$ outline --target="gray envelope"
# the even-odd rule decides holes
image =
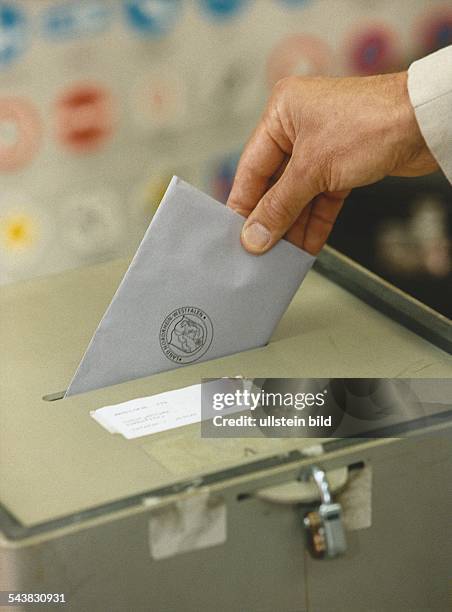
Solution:
[[[245,218],[174,176],[164,197],[115,295],[91,341],[67,391],[67,396],[149,375],[200,361],[208,360],[265,345],[315,258],[284,240],[261,257],[246,253],[240,242],[240,232]]]

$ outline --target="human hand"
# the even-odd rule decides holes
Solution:
[[[419,176],[435,171],[438,167],[422,136],[409,98],[406,72],[394,74],[366,77],[335,78],[319,77],[287,77],[276,84],[262,118],[247,144],[240,160],[227,205],[247,218],[242,231],[242,244],[251,253],[260,254],[268,250],[283,236],[296,245],[316,256],[326,241],[346,197],[352,188],[371,184],[388,175],[405,176]]]

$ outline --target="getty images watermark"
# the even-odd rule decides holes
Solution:
[[[202,437],[298,437],[317,438],[340,437],[400,437],[414,428],[434,425],[435,421],[448,410],[452,410],[452,384],[451,380],[407,379],[250,379],[227,378],[204,380],[202,386]]]
[[[220,411],[224,413],[213,416],[214,426],[219,427],[224,426],[229,423],[243,426],[251,422],[255,425],[259,417],[259,426],[263,427],[272,426],[332,426],[332,416],[319,414],[315,415],[299,416],[296,411],[300,412],[307,408],[322,408],[326,403],[327,390],[315,393],[309,392],[299,392],[295,393],[287,392],[268,392],[262,389],[255,390],[246,388],[223,392],[214,392],[212,399],[212,407],[214,411]],[[253,416],[258,408],[274,410],[283,407],[294,416],[283,415],[277,416],[271,412],[264,416]],[[230,416],[225,415],[224,411],[230,407],[241,411],[250,410],[251,415]]]

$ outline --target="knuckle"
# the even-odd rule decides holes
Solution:
[[[350,159],[350,152],[346,146],[340,143],[333,143],[323,147],[321,152],[317,157],[316,161],[321,179],[322,183],[322,191],[327,191],[331,192],[342,191],[346,186],[346,175],[345,168],[347,164],[347,160]]]
[[[336,158],[328,158],[324,161],[324,165],[322,175],[324,177],[325,189],[330,192],[339,191],[342,185],[341,166],[340,161]]]
[[[323,177],[324,175],[324,165],[325,163],[323,154],[318,154],[315,148],[311,148],[307,146],[303,149],[302,154],[298,156],[297,163],[292,169],[293,181],[298,185],[303,185],[306,189],[306,191],[317,194],[325,190]]]
[[[272,97],[279,98],[286,95],[288,92],[292,91],[298,81],[298,77],[293,75],[280,78],[273,87],[272,92]]]
[[[326,241],[326,239],[317,237],[307,236],[305,240],[303,247],[306,251],[315,256],[320,252]]]
[[[230,195],[227,202],[228,207],[236,211],[236,212],[240,212],[241,207],[241,203],[239,199],[236,197],[232,195]]]
[[[263,213],[268,226],[277,230],[280,229],[284,229],[291,221],[293,217],[293,211],[291,205],[287,200],[283,199],[276,193],[269,194],[262,202]]]
[[[321,152],[311,156],[312,163],[310,164],[310,168],[307,173],[311,180],[316,182],[316,186],[319,193],[326,191],[332,191],[332,183],[336,180],[335,175],[335,155],[333,151],[327,147],[323,147]]]
[[[287,76],[282,78],[277,81],[273,87],[273,91],[275,92],[279,92],[283,91],[288,87],[290,83],[292,78],[291,76]]]
[[[332,157],[329,151],[323,151],[322,155],[318,158],[317,162],[317,166],[319,171],[319,175],[322,182],[322,186],[326,189],[330,190],[331,177],[332,165]]]

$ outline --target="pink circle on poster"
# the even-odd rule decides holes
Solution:
[[[421,55],[427,55],[441,48],[452,44],[452,7],[443,5],[435,7],[422,15],[415,25],[414,32],[416,48]]]
[[[95,150],[102,146],[111,135],[113,131],[114,118],[112,97],[106,89],[96,84],[86,83],[72,86],[57,101],[56,115],[57,133],[57,139],[63,146],[77,153],[83,153]]]
[[[162,69],[154,69],[151,73],[138,80],[132,92],[132,112],[140,128],[148,129],[173,128],[180,126],[183,122],[187,114],[187,89],[186,84],[178,74],[170,74]]]
[[[280,79],[288,76],[297,74],[304,76],[328,74],[331,70],[332,64],[332,54],[328,45],[322,40],[313,36],[301,34],[295,34],[283,39],[274,47],[269,56],[267,63],[267,77],[270,88]]]
[[[17,170],[27,164],[34,156],[38,150],[41,136],[41,122],[37,111],[32,104],[26,100],[15,97],[0,98],[0,170],[5,172]]]
[[[402,56],[397,35],[388,25],[376,24],[361,26],[351,32],[347,38],[345,55],[350,70],[353,74],[364,75],[370,75],[390,72],[401,67],[402,62],[401,58]]]

